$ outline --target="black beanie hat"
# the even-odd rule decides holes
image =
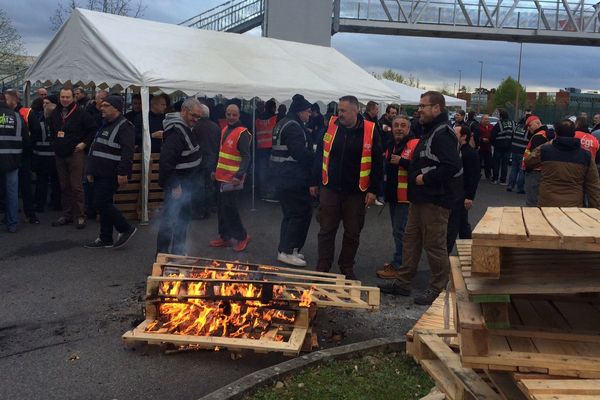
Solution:
[[[115,108],[121,112],[123,109],[123,100],[121,96],[115,95],[111,95],[106,97],[103,101],[108,103]]]
[[[297,94],[293,96],[292,100],[293,100],[291,105],[290,106],[289,110],[292,112],[299,112],[304,111],[311,108],[312,104],[305,99],[304,96],[300,95],[301,94]]]

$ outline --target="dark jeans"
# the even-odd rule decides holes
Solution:
[[[490,179],[492,175],[492,154],[491,150],[489,151],[484,151],[480,150],[479,153],[482,165],[486,179]]]
[[[333,263],[335,250],[335,241],[340,222],[343,223],[344,230],[341,250],[338,259],[341,272],[352,271],[355,261],[355,257],[358,249],[361,231],[363,227],[366,213],[365,204],[365,193],[359,193],[347,194],[321,187],[320,194],[320,202],[317,214],[317,219],[320,224],[320,230],[318,236],[318,259],[317,270],[326,272],[330,270]]]
[[[402,251],[404,234],[408,217],[409,203],[390,202],[389,205],[390,214],[393,232],[393,236],[395,245],[395,250],[392,263],[396,268],[400,268],[402,264]]]
[[[21,158],[21,164],[18,171],[19,187],[22,199],[23,207],[26,216],[30,217],[35,215],[35,206],[34,202],[32,180],[31,157],[26,156]]]
[[[199,168],[194,171],[191,178],[193,183],[192,200],[192,206],[191,213],[192,218],[197,218],[205,216],[210,213],[210,209],[217,205],[214,199],[215,186],[210,176],[212,172],[204,168]]]
[[[464,206],[464,199],[462,199],[456,203],[450,214],[448,221],[447,236],[447,250],[449,255],[452,252],[458,235],[462,239],[472,239],[472,230],[468,218],[468,211]]]
[[[58,179],[54,157],[48,156],[34,156],[32,167],[36,175],[35,195],[34,196],[36,208],[43,212],[48,200],[48,187],[51,186],[51,203],[55,209],[60,209],[61,202],[60,197],[60,185]]]
[[[172,186],[168,184],[165,190],[165,194],[163,207],[157,240],[157,253],[165,253],[181,255],[186,255],[186,249],[187,231],[190,220],[191,198],[191,185],[184,181],[181,183],[182,193],[180,197],[176,199],[172,196]]]
[[[113,197],[118,188],[116,177],[94,177],[94,187],[92,205],[100,214],[100,239],[105,242],[113,243],[113,227],[120,233],[126,232],[132,228],[117,208],[113,205]]]
[[[274,199],[276,196],[276,189],[272,183],[269,179],[269,161],[271,153],[271,149],[256,149],[256,157],[255,161],[256,173],[256,181],[259,193],[259,197],[262,199]]]
[[[526,202],[526,206],[531,207],[537,207],[538,200],[539,188],[541,177],[541,172],[533,170],[531,171],[525,171],[525,180]]]
[[[238,204],[239,190],[224,192],[219,192],[218,203],[218,230],[220,237],[224,240],[234,239],[240,241],[246,239],[247,233],[243,225],[238,209]]]
[[[523,157],[523,154],[516,153],[512,153],[512,163],[511,168],[508,185],[510,188],[514,188],[516,184],[518,192],[524,192],[524,172],[521,166]]]
[[[292,189],[281,189],[277,191],[277,197],[280,202],[283,214],[283,218],[281,223],[280,236],[278,251],[288,254],[292,254],[294,249],[302,249],[305,243],[312,217],[312,200],[310,196],[308,187],[304,188]]]
[[[7,229],[16,229],[18,225],[18,196],[19,188],[18,169],[4,172],[0,172],[0,192],[2,199],[3,206]]]
[[[86,177],[84,175],[83,179],[82,184],[84,194],[85,210],[85,215],[88,217],[94,218],[96,214],[99,210],[94,206],[94,200],[95,196],[94,191],[94,187],[95,183],[91,183],[87,181]]]
[[[508,163],[510,155],[510,150],[494,149],[493,160],[493,180],[495,181],[506,182],[508,169]]]

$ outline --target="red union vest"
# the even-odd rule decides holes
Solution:
[[[28,121],[29,115],[32,109],[31,108],[21,107],[18,112],[20,112],[19,113],[23,119],[26,125],[27,127],[28,125]]]
[[[242,126],[234,128],[225,141],[223,143],[224,136],[228,128],[227,126],[222,129],[220,143],[220,147],[218,161],[215,173],[215,179],[220,182],[231,182],[241,165],[241,155],[237,147],[241,134],[248,130]]]
[[[366,120],[364,120],[363,137],[363,144],[360,168],[359,189],[364,192],[369,188],[370,178],[372,159],[372,148],[375,125],[374,123]],[[328,181],[328,172],[330,153],[338,128],[338,127],[335,123],[339,117],[336,116],[332,116],[329,122],[328,129],[323,138],[323,152],[322,175],[322,181],[323,185],[327,185]]]
[[[524,152],[523,160],[521,166],[523,170],[526,170],[525,159],[530,156],[532,151],[531,147],[533,138],[538,135],[542,135],[546,140],[547,141],[548,140],[547,133],[546,131],[539,131],[532,136]],[[541,167],[538,167],[533,170],[540,171]]]
[[[581,131],[576,131],[574,137],[580,139],[581,148],[590,152],[594,160],[596,159],[596,155],[598,150],[599,144],[598,140],[591,134]]]
[[[223,118],[219,119],[218,120],[218,124],[221,130],[225,129],[227,126],[227,120]]]
[[[272,149],[273,131],[275,126],[277,122],[277,116],[274,116],[266,120],[258,119],[255,120],[256,132],[256,142],[257,148],[262,149]]]
[[[397,197],[397,202],[402,203],[408,203],[408,194],[407,190],[408,186],[408,171],[399,165],[398,172]],[[400,156],[404,159],[412,160],[415,149],[419,142],[419,139],[410,139],[407,143]]]

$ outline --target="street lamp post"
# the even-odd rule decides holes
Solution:
[[[520,46],[519,62],[518,67],[518,74],[516,91],[515,108],[514,117],[516,121],[520,121],[519,104],[520,86],[521,66],[522,56],[523,44],[521,41]]]
[[[480,75],[480,80],[479,87],[478,100],[477,113],[480,114],[481,103],[482,85],[483,66],[484,62],[482,61],[477,61],[481,64]]]
[[[459,74],[458,91],[462,90],[461,89],[461,82],[462,74],[462,70],[458,69],[460,70],[458,70]],[[455,93],[458,94],[458,92]]]

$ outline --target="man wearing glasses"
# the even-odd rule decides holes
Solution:
[[[182,105],[181,112],[175,112],[166,114],[163,124],[163,143],[161,147],[159,170],[159,184],[164,189],[165,195],[163,210],[157,240],[157,252],[186,255],[186,244],[187,230],[190,219],[190,208],[192,189],[192,175],[194,171],[201,163],[200,141],[196,133],[191,130],[202,115],[201,103],[196,98],[187,98]]]
[[[408,199],[410,203],[407,225],[404,236],[403,256],[402,265],[392,284],[380,286],[382,293],[406,296],[410,295],[412,281],[416,274],[422,251],[426,251],[431,272],[429,287],[422,293],[414,298],[414,303],[423,305],[431,304],[446,286],[450,266],[446,242],[448,221],[451,208],[456,200],[462,193],[462,165],[459,153],[459,144],[448,119],[444,97],[440,92],[431,91],[423,93],[419,106],[419,117],[424,133],[415,149],[413,159],[408,170]]]

